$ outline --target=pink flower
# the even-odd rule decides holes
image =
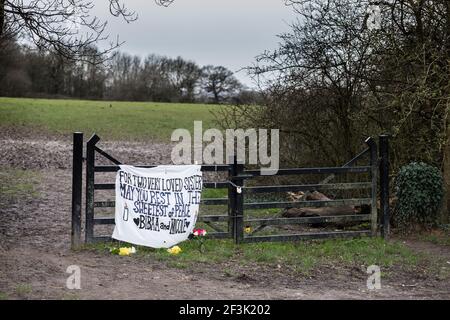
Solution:
[[[205,229],[194,229],[193,231],[193,235],[196,236],[205,236],[207,233]]]

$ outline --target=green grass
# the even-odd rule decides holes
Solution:
[[[40,178],[39,173],[31,170],[24,170],[15,168],[5,167],[0,167],[0,202],[6,201],[11,202],[17,201],[24,198],[35,198],[39,196],[39,192],[37,191],[37,187]]]
[[[207,188],[209,189],[203,189],[202,192],[202,199],[213,198],[227,198],[228,194],[228,190],[226,189],[213,189]]]
[[[121,140],[150,139],[169,142],[172,131],[177,128],[185,128],[192,131],[194,120],[203,120],[203,128],[215,127],[212,111],[224,107],[216,105],[165,103],[139,102],[98,101],[78,100],[48,99],[5,98],[0,97],[0,127],[16,126],[24,126],[50,133],[67,134],[76,131],[83,131],[87,136],[95,132],[105,139]]]
[[[220,240],[206,239],[205,244],[205,252],[200,254],[198,242],[194,241],[186,241],[178,245],[183,249],[179,255],[171,255],[164,249],[154,249],[143,247],[137,247],[137,255],[151,258],[166,262],[169,266],[183,269],[195,268],[199,263],[210,265],[218,264],[228,261],[235,261],[238,265],[257,264],[275,267],[282,265],[298,272],[307,274],[316,268],[327,265],[352,266],[365,267],[374,264],[384,267],[399,265],[414,268],[427,257],[416,253],[399,242],[386,242],[380,238],[360,238],[358,239],[340,239],[320,241],[276,242],[255,243],[236,245],[230,240]],[[85,246],[89,249],[99,250],[103,252],[109,252],[109,247],[117,244],[96,244]]]

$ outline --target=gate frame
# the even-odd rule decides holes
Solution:
[[[307,239],[334,238],[344,236],[354,237],[363,234],[374,236],[378,235],[380,230],[384,239],[388,239],[390,215],[389,208],[389,135],[385,134],[379,136],[379,158],[375,140],[370,137],[366,139],[367,148],[341,167],[299,168],[279,169],[277,175],[292,175],[316,173],[332,174],[316,185],[245,187],[245,181],[260,175],[259,170],[245,170],[244,164],[237,161],[235,156],[232,162],[226,165],[202,165],[202,171],[214,172],[223,171],[228,171],[228,182],[204,182],[204,188],[228,188],[228,199],[202,199],[202,204],[228,204],[228,215],[221,215],[199,216],[197,221],[206,223],[213,227],[212,222],[228,221],[228,230],[209,233],[212,238],[232,238],[236,244],[247,242],[264,241],[283,241]],[[304,233],[303,234],[248,237],[244,237],[244,207],[257,207],[264,204],[252,203],[244,203],[245,192],[289,191],[289,186],[297,190],[304,190],[309,186],[334,186],[340,184],[327,184],[335,175],[350,172],[369,172],[371,189],[370,202],[371,207],[370,220],[371,229],[367,231]],[[94,224],[114,224],[114,218],[94,218],[94,207],[114,207],[114,201],[94,202],[95,189],[114,189],[114,184],[95,184],[95,172],[114,172],[118,170],[119,161],[95,145],[101,140],[95,133],[91,137],[86,144],[86,157],[83,157],[83,132],[73,132],[72,203],[71,246],[74,250],[82,245],[81,233],[82,215],[82,181],[83,161],[86,161],[85,206],[85,243],[110,240],[110,237],[94,237]],[[290,221],[294,223],[345,221],[347,216],[333,216],[329,217],[273,218],[266,221],[272,224],[284,224],[284,221]],[[95,166],[95,156],[96,152],[114,163],[114,166],[103,165]],[[363,167],[352,167],[364,154],[369,154],[369,166]],[[302,201],[301,206],[323,206],[331,201]],[[380,175],[380,216],[377,211],[378,171]],[[332,202],[353,203],[358,199],[339,199]],[[286,202],[277,202],[274,207],[282,207]],[[157,165],[148,165],[139,167],[154,167]],[[339,183],[343,185],[353,183]],[[358,218],[351,218],[353,221]]]
[[[241,193],[237,194],[235,213],[233,214],[235,229],[233,230],[235,243],[269,241],[291,241],[309,239],[352,237],[364,235],[376,236],[378,231],[377,196],[377,174],[378,166],[377,145],[373,138],[369,137],[364,142],[369,146],[341,167],[299,168],[279,169],[275,175],[286,175],[319,174],[327,173],[331,174],[320,183],[315,185],[272,186],[254,187],[244,187],[244,181],[262,175],[260,170],[245,170],[243,165],[238,163],[234,158],[235,175],[233,179],[235,189],[241,187]],[[371,229],[364,231],[349,231],[305,233],[282,235],[254,236],[244,236],[244,208],[283,208],[291,204],[297,207],[305,207],[309,206],[320,207],[328,205],[340,204],[371,204],[370,215],[354,215],[319,217],[278,218],[262,219],[251,219],[246,221],[255,223],[262,222],[259,230],[265,227],[264,222],[272,224],[286,224],[293,223],[298,224],[312,222],[323,222],[370,221]],[[371,194],[370,198],[362,199],[344,199],[325,201],[306,201],[296,202],[244,203],[245,190],[251,190],[255,192],[305,191],[326,186],[330,189],[339,189],[346,186],[350,189],[358,189],[353,187],[356,183],[327,184],[334,176],[342,173],[369,173],[371,182],[363,183],[367,187],[370,183]],[[354,164],[366,154],[369,154],[369,166],[353,167]]]

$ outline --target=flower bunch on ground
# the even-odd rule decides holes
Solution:
[[[205,229],[194,229],[193,231],[193,235],[196,236],[206,236],[207,232]]]
[[[167,252],[173,255],[176,255],[180,253],[181,251],[182,253],[182,249],[178,246],[174,246],[172,247],[168,249],[167,248]]]
[[[205,229],[194,229],[190,237],[190,239],[192,239],[199,242],[199,251],[202,253],[204,253],[204,243],[207,232]]]
[[[122,256],[127,256],[136,253],[136,251],[135,247],[112,247],[114,248],[110,248],[110,253],[115,254]]]

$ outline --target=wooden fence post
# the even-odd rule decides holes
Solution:
[[[73,132],[73,152],[72,175],[72,210],[71,233],[71,248],[74,249],[78,248],[81,242],[81,212],[82,190],[83,147],[83,133],[79,132]]]
[[[389,236],[390,228],[390,219],[389,196],[389,135],[384,134],[379,136],[379,152],[381,157],[379,171],[380,169],[380,205],[382,213],[382,234],[383,238],[387,240]]]

